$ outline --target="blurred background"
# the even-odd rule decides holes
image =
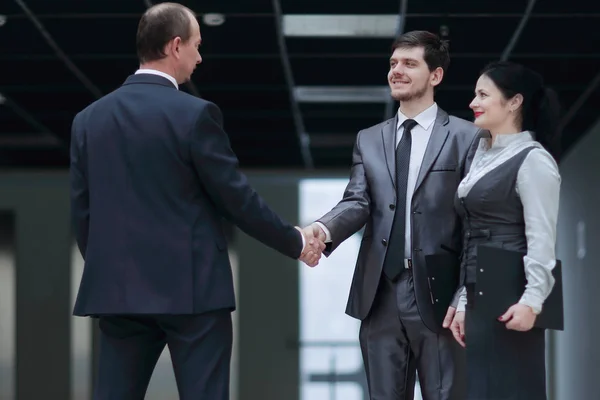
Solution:
[[[372,0],[368,1],[298,0],[199,0],[181,2],[198,13],[201,25],[203,61],[190,83],[181,89],[220,105],[234,151],[256,188],[282,217],[298,225],[308,224],[337,204],[347,182],[353,144],[358,131],[395,115],[398,106],[390,99],[386,81],[391,42],[398,33],[416,29],[434,31],[450,41],[451,63],[435,99],[448,113],[471,120],[469,105],[479,70],[492,60],[507,59],[533,67],[559,95],[564,109],[561,172],[563,180],[557,254],[564,264],[565,331],[548,333],[548,386],[551,400],[600,399],[597,378],[600,374],[600,303],[596,295],[600,280],[600,211],[600,157],[600,3],[586,0]],[[148,0],[1,0],[0,13],[0,400],[91,399],[96,351],[96,325],[90,320],[69,316],[83,267],[69,224],[68,150],[72,118],[79,110],[118,87],[138,66],[135,51],[135,35],[140,14],[155,2]],[[334,254],[313,270],[279,255],[234,228],[227,227],[238,295],[232,375],[232,400],[367,400],[358,340],[358,322],[343,314],[361,233],[349,238]],[[167,350],[157,366],[146,399],[178,399]]]

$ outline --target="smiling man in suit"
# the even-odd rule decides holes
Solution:
[[[434,90],[441,82],[449,63],[448,46],[435,34],[423,31],[413,31],[401,35],[393,44],[388,80],[393,98],[401,103],[396,117],[358,132],[354,149],[350,180],[342,199],[331,211],[304,229],[321,237],[327,246],[324,254],[329,255],[346,239],[365,226],[346,311],[349,315],[362,321],[359,336],[371,400],[412,400],[417,370],[424,400],[440,400],[461,399],[461,383],[457,377],[457,349],[447,328],[456,310],[451,305],[452,296],[443,304],[436,304],[440,294],[431,292],[427,269],[452,268],[458,274],[461,245],[461,229],[453,204],[457,186],[465,174],[476,146],[479,131],[472,123],[448,115],[434,102]],[[453,293],[458,289],[457,282],[444,282],[448,293]]]
[[[85,263],[84,270],[74,310],[74,315],[98,317],[100,330],[99,365],[93,400],[122,400],[143,399],[155,365],[165,346],[169,348],[181,400],[229,400],[229,385],[232,332],[231,312],[235,309],[232,274],[222,220],[227,219],[264,244],[291,258],[303,258],[311,267],[316,264],[325,245],[279,218],[253,189],[238,168],[238,161],[223,130],[221,111],[214,104],[179,91],[179,85],[189,80],[201,58],[199,51],[201,40],[199,25],[192,11],[178,4],[162,3],[147,10],[139,24],[136,43],[141,68],[119,88],[89,106],[75,117],[72,128],[71,151],[71,187],[72,211],[77,242]]]

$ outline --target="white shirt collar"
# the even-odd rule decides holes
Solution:
[[[522,143],[527,142],[533,141],[533,135],[528,131],[518,132],[520,133],[506,134],[500,134],[495,136],[494,142],[490,145],[491,138],[485,139],[485,147],[489,149],[490,147],[495,148],[503,148]]]
[[[178,85],[174,77],[161,71],[156,70],[152,69],[139,69],[134,73],[137,74],[152,74],[160,76],[165,78],[172,82],[174,86],[178,89]]]
[[[413,118],[417,124],[421,126],[424,130],[428,130],[434,122],[437,116],[438,108],[437,104],[434,102],[431,106],[423,111],[415,117]],[[405,120],[409,119],[398,108],[398,121],[397,130],[403,124]]]

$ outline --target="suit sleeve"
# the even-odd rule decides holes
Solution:
[[[70,186],[71,216],[77,242],[81,255],[85,260],[88,239],[90,218],[89,205],[89,191],[87,177],[87,168],[85,148],[85,136],[78,125],[78,116],[73,120],[70,150]]]
[[[477,129],[465,153],[461,175],[461,179],[466,177],[473,161],[474,156],[479,145],[480,139],[486,136],[487,133],[481,129]],[[461,285],[458,289],[450,304],[451,307],[457,308],[457,311],[465,311],[466,301],[466,288]],[[463,262],[461,262],[460,264],[462,269]],[[462,233],[462,222],[461,224],[461,235]],[[457,215],[457,219],[460,220]],[[461,259],[462,257],[462,251],[461,253]]]
[[[362,154],[360,148],[360,138],[361,132],[358,133],[353,152],[352,165],[349,184],[346,187],[342,199],[332,210],[317,221],[325,226],[330,234],[330,238],[331,242],[327,243],[324,253],[327,256],[333,252],[340,244],[363,227],[367,222],[370,215],[370,204],[371,202],[367,178],[363,163]]]
[[[303,248],[303,238],[299,231],[279,217],[256,192],[249,184],[245,175],[238,170],[239,162],[230,145],[229,139],[222,126],[222,115],[220,110],[214,103],[207,103],[201,110],[191,136],[191,143],[190,147],[192,161],[201,180],[213,202],[224,212],[226,218],[235,224],[246,233],[266,245],[287,256],[295,259],[299,258]]]

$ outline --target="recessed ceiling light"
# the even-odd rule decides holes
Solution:
[[[385,103],[390,96],[390,89],[386,86],[298,86],[294,88],[294,95],[297,101],[303,103]]]
[[[4,15],[0,15],[0,26],[6,25],[5,24],[7,20],[6,16]]]
[[[283,27],[284,35],[290,37],[356,37],[379,38],[391,38],[395,36],[398,28],[400,18],[399,14],[370,15],[297,15],[283,15]]]
[[[217,13],[209,13],[203,15],[203,23],[209,26],[218,26],[222,25],[225,21],[225,17],[223,14]]]

